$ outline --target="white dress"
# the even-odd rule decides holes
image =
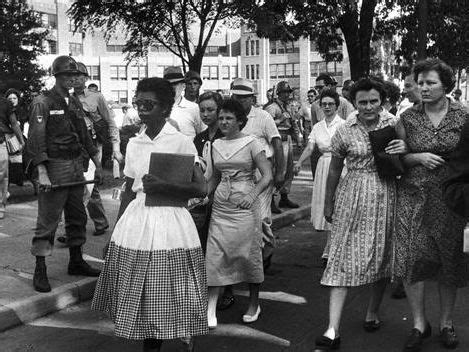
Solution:
[[[134,180],[132,189],[136,194],[136,198],[128,206],[115,227],[102,271],[97,284],[92,304],[92,309],[107,312],[115,324],[115,335],[130,339],[171,339],[204,334],[208,333],[207,318],[207,291],[205,262],[196,227],[188,210],[183,207],[145,207],[145,196],[143,192],[142,177],[148,173],[151,152],[198,154],[190,138],[176,131],[168,122],[158,135],[152,140],[143,131],[137,136],[130,139],[127,147],[124,174]]]
[[[314,179],[313,188],[311,208],[311,221],[315,230],[328,230],[329,226],[324,217],[324,205],[327,180],[331,158],[331,140],[338,126],[344,123],[345,121],[337,115],[336,115],[328,127],[326,121],[322,120],[314,125],[308,139],[310,144],[313,148],[317,147],[322,154],[318,161]]]

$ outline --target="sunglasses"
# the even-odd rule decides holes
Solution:
[[[332,107],[336,105],[336,103],[334,102],[326,103],[328,102],[324,102],[320,104],[322,107],[327,107],[331,106]]]
[[[156,105],[160,104],[160,102],[156,100],[150,99],[136,99],[133,104],[137,107],[137,109],[143,110],[145,111],[149,111],[153,110]]]

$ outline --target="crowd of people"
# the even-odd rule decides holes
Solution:
[[[56,86],[36,97],[28,110],[20,106],[21,94],[11,89],[0,101],[0,183],[0,217],[4,217],[8,186],[8,162],[12,135],[17,139],[16,152],[22,155],[38,185],[38,217],[31,250],[37,261],[32,285],[39,292],[51,291],[45,259],[51,255],[58,223],[64,213],[66,235],[57,238],[70,248],[69,275],[99,276],[91,308],[108,313],[115,325],[116,336],[143,341],[143,351],[159,351],[164,340],[181,339],[188,351],[193,350],[195,337],[217,328],[217,311],[234,305],[233,284],[248,283],[250,300],[241,320],[247,324],[257,321],[262,311],[259,293],[276,246],[272,226],[272,214],[299,207],[290,197],[291,184],[306,160],[310,160],[314,183],[311,201],[311,231],[327,231],[327,241],[322,255],[324,268],[321,284],[330,288],[329,321],[324,333],[315,340],[317,352],[340,348],[340,320],[349,288],[370,285],[370,300],[362,322],[365,332],[376,332],[383,325],[378,311],[389,279],[400,285],[401,297],[407,296],[414,322],[403,351],[420,351],[425,338],[431,335],[431,326],[425,311],[425,281],[432,280],[438,283],[440,298],[439,336],[444,347],[453,348],[459,345],[452,318],[458,289],[467,284],[466,256],[463,252],[463,231],[469,220],[469,113],[459,101],[448,96],[456,85],[452,69],[438,58],[419,62],[404,78],[404,101],[396,84],[372,77],[344,81],[341,96],[336,90],[336,81],[326,73],[319,75],[303,102],[299,91],[284,80],[268,91],[268,103],[257,107],[253,82],[239,77],[232,82],[229,97],[210,91],[199,94],[203,82],[198,73],[190,71],[184,75],[180,67],[167,67],[162,78],[145,78],[138,82],[134,104],[139,116],[131,115],[129,107],[124,107],[127,120],[120,133],[103,95],[86,83],[88,76],[86,66],[67,56],[59,56],[51,66]],[[124,164],[125,185],[117,220],[105,252],[105,263],[100,271],[83,260],[82,247],[86,240],[87,211],[95,226],[95,235],[103,235],[110,226],[97,188],[102,180],[102,149],[110,142],[113,160]],[[178,166],[190,175],[184,180],[169,179],[149,167],[153,153],[194,156]],[[149,196],[163,199],[172,198],[183,201],[154,206],[147,202]],[[28,139],[23,138],[22,127],[29,121]],[[303,150],[295,163],[294,152]]]

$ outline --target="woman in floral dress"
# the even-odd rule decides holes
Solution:
[[[378,312],[386,283],[385,279],[391,276],[391,239],[395,201],[395,180],[382,178],[378,175],[369,139],[368,132],[396,124],[396,119],[382,108],[386,95],[381,83],[368,79],[362,79],[352,87],[351,94],[358,111],[338,128],[331,141],[332,156],[327,183],[324,214],[327,221],[332,222],[331,239],[328,262],[321,281],[322,285],[331,286],[330,295],[329,326],[325,333],[316,339],[316,348],[320,350],[337,349],[340,345],[339,327],[342,311],[349,288],[372,283],[371,294],[363,328],[368,332],[379,330],[380,322]],[[389,143],[386,152],[397,154],[405,152],[405,142],[396,139]],[[347,164],[347,174],[340,180],[345,159]]]
[[[394,276],[403,281],[414,320],[413,328],[405,344],[404,351],[419,351],[425,338],[431,335],[431,327],[425,312],[425,280],[438,281],[440,297],[440,318],[439,325],[441,342],[447,348],[455,348],[459,343],[453,327],[453,312],[456,298],[457,288],[465,286],[467,282],[467,269],[462,249],[463,231],[465,222],[463,217],[454,213],[445,205],[442,190],[442,181],[451,174],[447,159],[456,148],[464,124],[469,118],[468,112],[459,104],[451,101],[445,96],[454,88],[455,78],[452,69],[439,59],[427,59],[414,66],[414,76],[422,96],[422,103],[405,111],[401,116],[400,124],[401,138],[405,138],[410,152],[403,158],[407,171],[398,184],[398,193]]]

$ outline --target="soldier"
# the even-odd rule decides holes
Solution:
[[[55,76],[56,81],[54,87],[35,98],[32,104],[29,122],[30,126],[27,145],[28,154],[31,158],[30,165],[37,173],[37,180],[39,185],[37,225],[33,239],[31,253],[37,258],[33,281],[35,290],[41,292],[49,292],[51,289],[47,275],[45,257],[51,255],[56,230],[63,210],[65,217],[65,227],[69,245],[70,259],[68,267],[68,275],[98,276],[100,271],[92,267],[82,259],[82,246],[86,240],[86,225],[87,217],[83,201],[84,185],[63,187],[56,189],[52,189],[52,185],[84,181],[83,151],[87,152],[96,166],[95,176],[98,181],[102,183],[102,169],[97,156],[97,150],[87,132],[83,109],[78,99],[68,94],[79,72],[76,61],[68,56],[59,56],[54,61],[51,68],[51,74]]]
[[[268,105],[265,109],[273,117],[281,136],[284,154],[283,173],[285,181],[284,185],[280,190],[281,199],[279,203],[279,207],[297,208],[300,206],[293,202],[288,198],[294,174],[293,173],[293,148],[292,139],[300,146],[301,140],[298,124],[293,115],[289,109],[290,94],[293,92],[287,81],[282,81],[278,83],[276,91],[277,97],[272,104]]]

